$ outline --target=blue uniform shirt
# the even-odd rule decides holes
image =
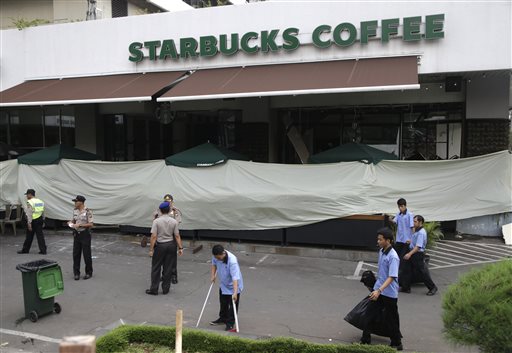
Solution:
[[[378,269],[378,273],[377,280],[373,288],[376,291],[385,281],[389,277],[393,277],[393,281],[383,290],[381,294],[387,297],[394,298],[398,298],[398,291],[399,287],[398,282],[398,272],[400,260],[395,250],[391,246],[386,250],[382,249],[379,253]]]
[[[397,225],[396,242],[404,243],[408,240],[411,240],[412,236],[412,229],[411,229],[414,225],[414,217],[413,213],[406,209],[405,215],[398,211],[395,217],[394,221]]]
[[[424,228],[420,228],[419,230],[414,233],[413,233],[411,242],[408,247],[412,250],[415,246],[418,246],[419,250],[419,252],[424,252],[426,247],[427,241],[427,234]]]
[[[236,256],[226,250],[227,258],[227,262],[221,261],[212,256],[212,265],[216,266],[217,272],[217,278],[220,284],[220,288],[223,295],[233,295],[233,280],[238,280],[238,293],[241,293],[243,289],[243,280],[239,265]]]

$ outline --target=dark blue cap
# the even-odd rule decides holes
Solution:
[[[168,202],[163,202],[159,205],[159,209],[169,208],[170,207],[170,203]]]

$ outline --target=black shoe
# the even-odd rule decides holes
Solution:
[[[225,331],[232,332],[236,332],[236,329],[235,329],[233,324],[226,324]]]
[[[173,276],[171,279],[171,283],[173,284],[177,284],[178,282],[178,280],[176,276]]]
[[[92,274],[87,274],[82,278],[85,280],[90,279],[92,276]]]
[[[145,294],[152,295],[156,295],[154,296],[158,295],[158,293],[150,290],[151,289],[147,289],[145,292],[147,293]]]
[[[390,343],[390,347],[394,348],[398,351],[403,351],[403,347],[402,343],[397,344],[399,345],[391,344]]]
[[[411,289],[409,288],[410,289],[405,289],[401,287],[399,288],[399,292],[406,293],[411,293]]]
[[[438,289],[435,285],[433,288],[428,291],[426,295],[428,296],[432,296],[436,294],[438,290]]]
[[[47,253],[46,251],[42,252],[44,251],[40,251],[39,254],[44,255],[48,254]]]
[[[78,275],[74,275],[74,280],[79,280],[80,278],[80,276]]]
[[[210,325],[214,325],[214,326],[218,325],[222,325],[225,324],[223,320],[220,318],[216,319],[218,320],[212,321],[211,320]]]
[[[164,289],[162,293],[164,294],[162,295],[165,295],[169,293],[170,289]]]
[[[28,251],[20,250],[16,252],[18,253],[16,254],[28,254],[29,252]]]

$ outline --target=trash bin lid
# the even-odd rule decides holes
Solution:
[[[40,269],[58,265],[56,261],[41,259],[43,260],[38,260],[22,264],[17,264],[16,269],[22,272],[36,272]]]
[[[60,266],[51,266],[39,270],[37,273],[37,285],[40,299],[45,299],[53,297],[62,293],[64,288],[62,273]]]

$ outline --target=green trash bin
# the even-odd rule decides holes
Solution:
[[[33,322],[37,321],[39,317],[53,312],[60,313],[61,309],[60,305],[54,301],[54,297],[62,293],[64,288],[61,268],[55,261],[47,260],[39,260],[17,265],[16,269],[22,272],[23,291],[24,297],[25,317],[28,318]]]

